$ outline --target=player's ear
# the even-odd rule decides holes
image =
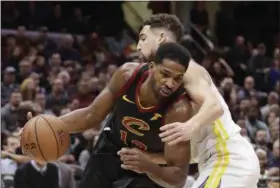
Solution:
[[[159,44],[160,44],[164,43],[166,40],[166,34],[162,31],[159,36],[159,42],[158,40]]]

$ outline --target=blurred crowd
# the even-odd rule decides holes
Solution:
[[[52,114],[58,116],[89,105],[106,85],[118,66],[128,61],[139,61],[135,55],[135,45],[137,41],[129,35],[125,28],[124,24],[113,34],[104,34],[102,27],[102,21],[97,21],[98,27],[89,26],[89,18],[85,19],[81,9],[73,7],[73,9],[68,8],[67,15],[62,14],[61,6],[53,3],[41,4],[31,3],[27,6],[23,6],[18,3],[5,2],[2,14],[2,27],[17,29],[15,34],[1,35],[1,78],[1,160],[2,184],[8,186],[14,184],[15,188],[29,188],[25,183],[33,178],[24,175],[27,171],[37,173],[43,187],[61,187],[70,188],[75,187],[84,169],[94,144],[98,138],[100,130],[90,130],[71,136],[71,145],[68,152],[55,163],[42,166],[21,154],[19,139],[19,130],[26,122],[26,112],[31,111],[34,115],[43,114]],[[273,51],[272,55],[268,55],[266,51],[267,47],[263,40],[253,45],[243,34],[233,36],[233,43],[228,50],[221,53],[217,50],[208,53],[197,62],[208,70],[228,105],[235,121],[241,128],[241,134],[251,142],[259,158],[262,176],[259,183],[259,187],[273,187],[279,180],[280,175],[279,114],[280,72],[279,68],[280,56],[280,45],[269,46]],[[196,168],[192,165],[187,187],[191,185],[197,175]],[[207,27],[207,20],[194,19],[195,25],[200,26],[202,33]],[[49,31],[61,32],[59,39],[53,40],[50,36]],[[38,30],[38,35],[31,37],[26,36],[27,30]],[[73,33],[83,34],[84,39],[80,40]],[[194,8],[193,17],[199,15]],[[73,19],[66,19],[72,13]],[[65,25],[65,20],[72,20]],[[202,8],[202,12],[206,10]]]

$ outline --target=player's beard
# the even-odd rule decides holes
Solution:
[[[138,58],[139,56],[140,61],[144,63],[148,62],[149,63],[154,61],[155,53],[156,52],[152,52],[149,56],[145,56],[144,54],[140,52]]]
[[[163,95],[162,97],[158,92],[159,90],[156,86],[156,82],[153,74],[155,73],[150,73],[151,75],[150,86],[152,89],[152,91],[155,96],[158,100],[159,101],[163,99]]]

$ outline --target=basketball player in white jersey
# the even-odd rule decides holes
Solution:
[[[229,110],[224,100],[213,83],[207,71],[194,61],[190,61],[189,67],[184,76],[184,85],[188,95],[194,103],[193,108],[197,111],[190,120],[184,123],[175,123],[166,125],[160,128],[162,132],[160,135],[162,141],[171,144],[177,144],[191,139],[192,151],[192,158],[194,162],[198,163],[200,175],[194,184],[192,188],[215,188],[219,187],[224,188],[256,188],[258,180],[260,176],[260,169],[258,160],[253,148],[249,142],[240,135],[240,128],[233,121]],[[162,43],[169,42],[180,41],[182,36],[182,25],[176,16],[165,14],[157,14],[148,19],[141,30],[137,47],[143,59],[152,60],[154,52]]]

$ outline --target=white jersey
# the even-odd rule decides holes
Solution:
[[[202,163],[210,156],[205,156],[206,154],[210,149],[217,148],[217,152],[222,152],[222,150],[225,150],[223,144],[219,144],[221,140],[226,140],[230,139],[230,137],[240,132],[240,128],[233,120],[231,114],[227,105],[217,88],[211,80],[211,88],[216,94],[219,99],[220,102],[224,111],[223,115],[215,121],[212,125],[213,126],[209,125],[204,126],[195,132],[191,140],[191,147],[192,163]],[[209,111],[211,110],[210,108]]]
[[[227,105],[214,83],[211,80],[211,88],[218,98],[221,105],[224,111],[223,115],[216,120],[212,125],[203,125],[200,129],[193,133],[191,140],[191,162],[198,163],[199,175],[192,187],[193,188],[199,188],[203,187],[208,188],[220,187],[227,188],[257,188],[257,183],[260,176],[260,168],[258,159],[251,144],[239,134],[241,129],[233,120]],[[194,106],[194,111],[198,111],[197,106]],[[194,62],[193,67],[197,68]]]

